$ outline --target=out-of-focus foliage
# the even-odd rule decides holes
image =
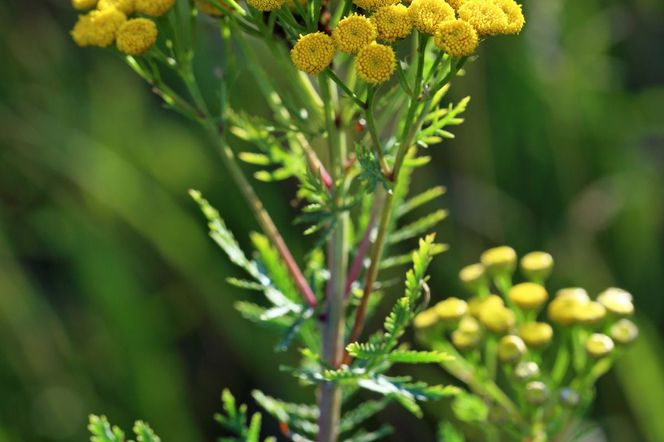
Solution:
[[[218,392],[227,385],[254,409],[249,386],[298,402],[298,391],[285,390],[287,375],[273,370],[276,364],[289,364],[292,354],[272,355],[273,339],[236,316],[232,305],[240,296],[224,280],[237,275],[209,239],[185,190],[197,187],[216,203],[241,243],[255,227],[198,130],[162,109],[142,84],[107,52],[77,50],[66,32],[75,15],[65,2],[7,1],[0,5],[0,303],[0,441],[85,440],[87,412],[102,412],[121,428],[131,428],[134,416],[149,421],[156,432],[176,441],[212,440],[219,430],[210,416],[218,409]],[[664,440],[664,423],[659,416],[664,386],[663,330],[664,244],[664,130],[661,107],[664,102],[663,4],[658,0],[621,1],[530,1],[524,7],[528,23],[521,38],[488,41],[459,90],[473,97],[454,140],[431,152],[437,166],[417,174],[415,186],[424,190],[443,181],[451,191],[441,200],[452,216],[440,228],[439,239],[450,244],[454,253],[444,254],[432,265],[432,299],[458,294],[456,270],[489,245],[508,242],[521,251],[547,249],[557,257],[556,287],[580,280],[593,292],[615,284],[631,291],[640,310],[641,339],[600,385],[594,415],[611,441]],[[259,186],[290,245],[298,252],[299,226],[291,226],[292,213],[283,209],[283,183]],[[434,441],[435,426],[408,419],[405,412],[392,408],[396,433]],[[234,98],[246,100],[250,84],[239,83]],[[426,408],[428,413],[450,415],[438,405]]]

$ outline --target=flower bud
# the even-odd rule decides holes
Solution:
[[[529,403],[535,405],[541,405],[547,402],[549,398],[549,390],[547,386],[542,382],[538,381],[533,381],[526,384],[525,395],[525,400]]]
[[[606,356],[613,351],[614,347],[614,343],[610,337],[604,334],[598,333],[593,333],[588,339],[585,346],[587,353],[592,357],[598,359]]]
[[[630,344],[636,340],[638,336],[639,332],[638,328],[633,322],[628,319],[621,319],[612,325],[609,332],[610,336],[617,344],[622,345],[626,345]]]
[[[526,362],[521,362],[515,367],[514,374],[517,380],[522,381],[526,381],[532,379],[540,375],[540,370],[538,364],[531,361]]]
[[[519,328],[519,336],[521,337],[528,347],[537,348],[547,345],[551,341],[553,334],[552,328],[548,323],[542,322],[532,322],[521,325]]]
[[[549,277],[553,269],[554,263],[553,257],[548,253],[539,251],[535,251],[527,254],[521,258],[520,265],[522,273],[530,280],[539,281],[544,281]]]
[[[512,302],[523,309],[532,310],[536,309],[545,303],[548,298],[548,294],[545,288],[538,284],[530,282],[524,282],[513,286],[509,291],[508,295]]]
[[[481,264],[477,263],[466,266],[459,271],[459,279],[470,293],[476,293],[483,287],[487,286],[488,282],[486,276],[485,267]]]
[[[549,303],[547,311],[550,320],[560,325],[569,326],[575,322],[575,310],[580,306],[589,302],[590,300],[585,290],[578,288],[568,288],[559,290],[553,300]]]
[[[573,408],[577,406],[579,402],[580,398],[578,392],[570,387],[565,387],[560,390],[559,396],[560,394],[560,401],[565,407],[569,408]]]
[[[633,299],[631,294],[624,290],[617,288],[609,288],[597,296],[597,301],[605,307],[608,311],[617,315],[625,316],[632,315],[634,311]]]
[[[596,324],[605,318],[606,314],[606,310],[604,306],[600,303],[593,301],[577,306],[574,310],[574,320],[582,324],[589,325]]]
[[[458,298],[454,297],[450,297],[440,302],[433,307],[439,316],[442,320],[447,322],[451,322],[459,320],[462,316],[466,314],[468,308],[466,302]]]
[[[498,356],[502,363],[514,364],[520,360],[526,351],[526,346],[523,340],[519,336],[513,335],[506,335],[501,338],[498,345]]]
[[[418,329],[425,329],[429,328],[433,326],[439,322],[440,318],[438,314],[434,308],[429,309],[425,310],[415,316],[413,323],[414,327]]]
[[[470,316],[464,316],[460,321],[458,326],[458,330],[467,333],[481,333],[480,323],[474,318]]]
[[[481,332],[468,332],[458,329],[452,332],[451,339],[453,344],[458,350],[462,351],[466,351],[474,348],[478,346],[480,342],[481,336]]]
[[[492,248],[487,250],[481,254],[480,260],[482,264],[486,269],[490,275],[495,276],[503,274],[511,275],[516,267],[517,256],[515,251],[510,247],[504,246]]]
[[[515,323],[515,317],[513,312],[504,306],[493,302],[488,304],[483,305],[480,314],[479,321],[489,330],[497,334],[504,334],[510,331],[513,327]]]

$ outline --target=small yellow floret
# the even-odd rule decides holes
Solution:
[[[437,312],[433,309],[427,309],[415,316],[413,324],[415,328],[420,329],[424,329],[429,328],[436,324],[441,320]]]
[[[524,282],[513,286],[509,291],[508,295],[511,301],[518,306],[524,309],[528,309],[530,310],[539,308],[543,304],[545,303],[548,298],[548,294],[545,288],[539,284],[528,282]]]
[[[528,347],[535,348],[543,347],[544,346],[551,342],[553,335],[553,329],[548,323],[542,322],[530,322],[524,324],[519,327],[519,336],[521,337]]]
[[[511,274],[516,267],[517,255],[514,249],[508,246],[501,246],[497,247],[491,248],[482,253],[480,257],[481,264],[485,267],[489,274],[493,276],[507,274]]]
[[[80,10],[88,10],[94,8],[97,4],[97,0],[72,0],[72,5],[75,9]]]
[[[391,47],[376,43],[372,43],[361,50],[357,56],[356,61],[356,70],[359,78],[369,83],[374,84],[382,83],[390,79],[396,67],[396,55]]]
[[[126,21],[126,15],[114,8],[101,11],[97,10],[93,11],[86,15],[80,16],[70,34],[77,45],[82,46],[94,46],[105,47],[110,46],[114,42],[117,33],[122,24]]]
[[[128,21],[122,25],[118,32],[116,42],[117,48],[122,52],[129,55],[141,55],[151,48],[156,42],[158,33],[156,24],[152,20],[145,18],[135,18]]]
[[[158,17],[163,15],[172,9],[176,1],[177,0],[135,0],[135,11],[150,16],[154,17]]]
[[[99,0],[97,7],[100,10],[111,8],[116,8],[125,14],[128,15],[133,13],[135,9],[135,0]]]
[[[447,0],[447,3],[451,5],[453,8],[453,9],[458,10],[458,8],[462,5],[465,0]]]
[[[538,282],[546,280],[550,275],[553,269],[554,263],[553,257],[548,253],[540,251],[535,251],[527,254],[521,258],[520,265],[522,273],[529,279]]]
[[[617,315],[621,315],[625,316],[634,314],[634,307],[631,294],[624,290],[617,288],[609,288],[597,296],[597,301],[605,307],[608,311]]]
[[[407,37],[412,31],[413,25],[410,19],[407,7],[401,4],[396,5],[391,5],[382,7],[377,10],[372,17],[377,29],[379,38],[385,41],[390,42]]]
[[[509,27],[508,18],[505,12],[497,5],[491,1],[483,0],[466,0],[460,7],[458,11],[459,18],[466,21],[472,25],[480,36],[492,35],[509,33]]]
[[[468,307],[466,302],[458,298],[454,297],[450,297],[440,302],[433,307],[443,321],[456,321],[466,314]]]
[[[286,2],[286,0],[247,0],[247,4],[260,11],[271,11],[276,10],[282,7]]]
[[[598,359],[606,356],[613,351],[615,346],[613,340],[608,336],[604,334],[599,333],[595,333],[590,336],[586,342],[585,347],[588,354],[592,357]]]
[[[332,36],[337,46],[340,51],[349,54],[357,54],[360,50],[374,41],[377,37],[377,31],[376,26],[369,18],[357,14],[353,14],[342,19],[332,32]]]
[[[491,0],[499,7],[500,7],[507,17],[507,27],[503,33],[506,34],[518,34],[522,29],[525,23],[525,18],[522,11],[522,7],[513,0]]]
[[[414,26],[421,32],[428,34],[433,35],[439,23],[446,20],[452,20],[456,17],[453,8],[443,0],[413,0],[408,8],[410,16]]]
[[[476,31],[470,24],[462,20],[446,20],[438,24],[435,34],[434,42],[437,47],[453,57],[461,57],[471,55],[477,48],[479,39]]]
[[[324,70],[331,62],[335,54],[336,50],[333,39],[329,36],[321,32],[317,32],[301,36],[291,51],[291,58],[296,67],[302,71],[311,74],[317,74]]]
[[[493,332],[499,334],[505,334],[511,330],[515,323],[515,315],[510,309],[496,302],[485,302],[480,310],[479,319],[483,326]]]
[[[363,9],[371,11],[376,10],[382,7],[399,3],[399,0],[353,0],[354,4]]]

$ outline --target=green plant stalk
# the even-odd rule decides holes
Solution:
[[[335,228],[328,242],[328,261],[330,276],[327,286],[327,296],[326,315],[323,328],[322,345],[322,351],[323,361],[331,367],[336,368],[341,364],[344,348],[345,301],[345,281],[348,264],[347,236],[348,216],[347,211],[342,211],[338,216]],[[345,141],[342,136],[340,129],[335,125],[335,116],[330,89],[330,81],[326,75],[320,75],[320,87],[325,109],[325,116],[333,182],[338,186],[335,190],[336,202],[338,206],[342,205],[344,162],[346,155]],[[320,414],[318,442],[335,442],[339,435],[339,425],[341,410],[341,388],[337,383],[327,382],[322,385],[320,390],[319,405]]]
[[[386,177],[389,177],[391,173],[385,158],[375,122],[374,112],[376,97],[375,98],[376,88],[372,86],[369,89],[367,98],[366,119],[372,141],[373,150],[377,157],[381,170]]]
[[[213,118],[210,114],[204,99],[196,81],[192,68],[189,66],[180,73],[181,77],[198,108],[204,113],[206,117],[203,124],[211,139],[221,152],[224,163],[234,181],[247,201],[257,221],[266,235],[270,240],[283,260],[299,292],[310,307],[315,308],[317,304],[316,297],[269,214],[265,209],[260,199],[242,171],[231,148],[225,140]]]

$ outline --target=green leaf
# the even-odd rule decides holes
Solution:
[[[447,211],[440,209],[409,224],[392,233],[388,241],[390,244],[394,244],[404,240],[413,238],[425,232],[443,220],[447,217]]]
[[[380,270],[391,268],[408,264],[412,261],[412,252],[406,254],[393,256],[388,257],[383,259],[380,264]],[[432,249],[430,253],[434,256],[449,250],[449,246],[446,244],[435,244]]]
[[[379,401],[372,400],[363,402],[354,409],[345,413],[341,418],[340,423],[340,432],[343,433],[350,431],[356,428],[368,419],[384,409],[390,401],[388,399],[378,400]]]
[[[397,212],[397,216],[400,217],[421,206],[441,196],[445,193],[446,189],[442,186],[436,186],[425,191],[411,198],[399,206]]]
[[[455,427],[454,425],[447,421],[440,423],[438,427],[437,438],[437,442],[466,442],[462,432]]]
[[[344,442],[372,442],[380,439],[392,433],[393,431],[392,427],[386,424],[375,431],[369,432],[362,430],[359,431],[355,434],[347,439],[343,439]]]
[[[487,420],[489,414],[489,410],[483,399],[471,393],[463,392],[456,397],[452,404],[452,409],[457,418],[462,421],[471,423],[484,422]]]
[[[386,356],[387,360],[393,363],[407,363],[411,364],[426,363],[439,363],[453,359],[453,357],[444,352],[430,351],[393,351]]]
[[[91,442],[125,442],[125,435],[117,426],[111,426],[106,416],[89,415],[89,420],[88,429],[91,434]]]
[[[161,442],[161,439],[156,435],[152,429],[148,424],[144,422],[139,420],[134,424],[133,430],[137,438],[137,442]]]

